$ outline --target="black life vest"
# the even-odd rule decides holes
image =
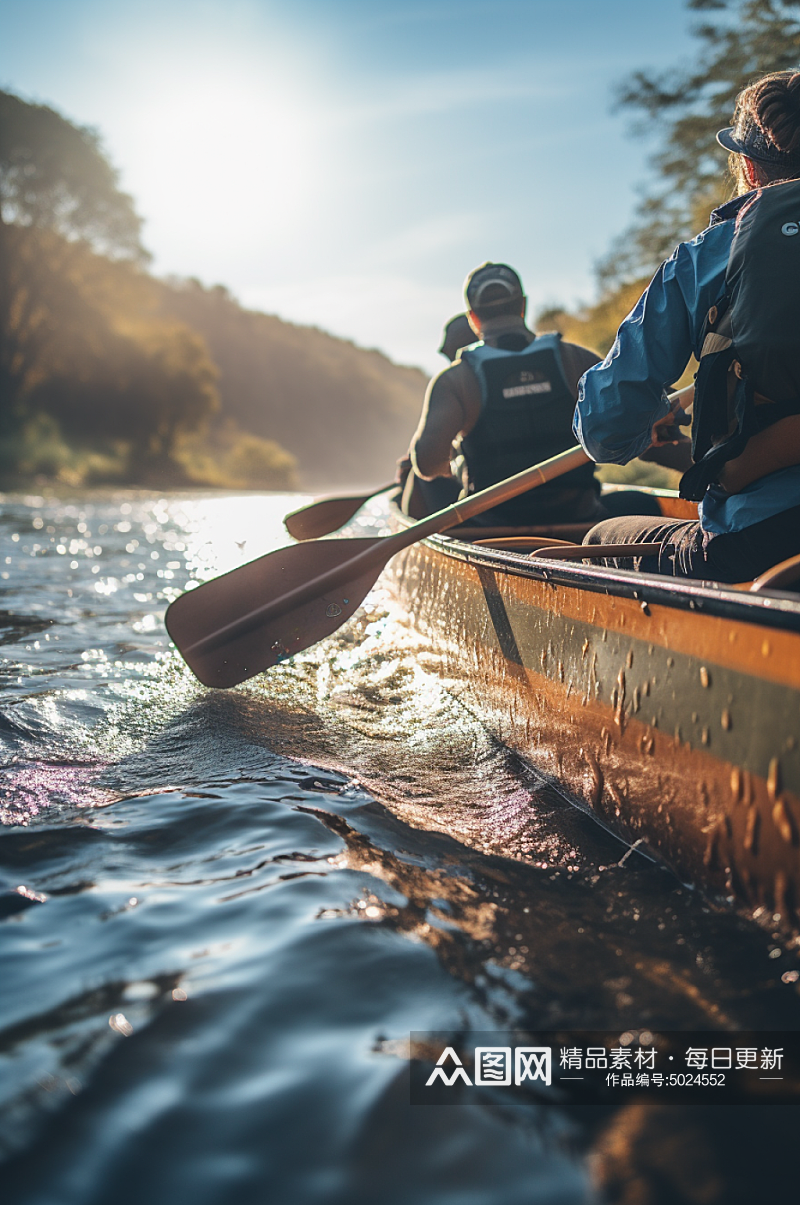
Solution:
[[[480,343],[461,352],[461,357],[475,373],[481,388],[481,413],[474,427],[460,442],[465,464],[465,485],[468,493],[476,492],[563,451],[575,444],[572,423],[576,400],[566,380],[562,364],[559,333],[539,335],[534,341],[514,350]],[[578,519],[592,515],[599,489],[593,478],[594,465],[589,464],[493,509],[484,521],[514,525],[548,521]]]
[[[740,455],[752,435],[786,416],[800,413],[800,181],[789,181],[760,189],[739,211],[726,272],[724,292],[706,316],[696,382],[692,432],[692,453],[695,463],[681,479],[680,494],[687,499],[701,500],[708,486],[717,481],[724,463]]]

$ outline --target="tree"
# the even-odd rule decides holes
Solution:
[[[74,125],[47,106],[29,103],[10,93],[0,91],[0,432],[14,431],[21,420],[25,391],[40,374],[35,357],[49,310],[47,290],[42,281],[51,282],[65,263],[70,245],[80,240],[106,256],[142,263],[147,257],[139,239],[141,224],[130,197],[119,190],[117,173],[104,156],[97,131]],[[44,249],[46,240],[48,262],[44,273],[30,254]],[[25,233],[42,235],[42,239],[24,238]]]
[[[175,319],[166,318],[159,311],[160,286],[132,263],[95,254],[84,242],[68,242],[50,230],[8,228],[15,243],[15,259],[23,268],[11,321],[20,325],[16,332],[24,421],[43,413],[56,420],[60,431],[75,447],[92,442],[126,444],[134,472],[168,471],[180,438],[202,427],[218,408],[217,372],[202,336]]]
[[[131,197],[119,190],[117,173],[103,153],[97,131],[71,123],[48,106],[28,103],[12,93],[0,91],[0,226],[9,223],[50,229],[69,239],[81,238],[104,255],[141,260],[148,258],[140,242],[141,219],[136,214]]]
[[[699,44],[696,63],[659,74],[639,71],[619,89],[619,104],[639,114],[638,129],[657,128],[661,133],[661,146],[653,162],[658,175],[655,188],[644,197],[635,226],[614,243],[611,253],[600,266],[600,280],[606,287],[650,273],[672,251],[675,245],[705,227],[710,210],[731,194],[725,182],[726,152],[716,143],[715,133],[731,121],[737,93],[764,73],[800,67],[800,0],[688,0],[687,9],[703,15],[692,31]]]

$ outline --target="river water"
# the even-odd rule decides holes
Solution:
[[[7,496],[0,501],[0,957],[0,1175],[7,1200],[45,1205],[387,1203],[453,1205],[602,1200],[648,1201],[753,1199],[750,1175],[775,1179],[798,1119],[791,1108],[610,1111],[542,1105],[419,1108],[409,1104],[406,1057],[410,1032],[607,1027],[800,1029],[797,946],[768,925],[703,898],[596,826],[494,739],[439,678],[436,656],[378,585],[355,620],[328,641],[237,690],[217,693],[200,688],[170,646],[162,624],[166,603],[184,588],[286,542],[280,517],[304,499],[274,495],[159,496],[132,492],[74,497]]]

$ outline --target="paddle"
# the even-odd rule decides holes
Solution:
[[[361,496],[350,496],[323,498],[286,515],[284,519],[284,525],[291,536],[300,541],[321,537],[337,530],[350,520],[372,497],[397,487],[395,482]]]
[[[332,634],[355,612],[393,554],[421,540],[467,520],[507,500],[582,466],[590,460],[582,448],[577,446],[430,516],[389,537],[308,541],[275,551],[185,593],[169,606],[165,621],[169,635],[194,674],[204,685],[225,688],[234,686]]]

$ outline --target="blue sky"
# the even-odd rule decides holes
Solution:
[[[593,297],[593,265],[630,220],[653,145],[630,134],[630,119],[612,111],[614,88],[636,69],[672,67],[693,52],[684,0],[493,0],[489,3],[395,0],[136,0],[0,0],[0,86],[52,105],[74,121],[95,126],[145,221],[144,241],[154,256],[154,270],[226,284],[243,303],[295,321],[317,325],[430,370],[441,366],[435,352],[443,322],[462,307],[461,286],[467,271],[486,259],[510,261],[521,273],[534,311],[554,302],[570,304]]]

